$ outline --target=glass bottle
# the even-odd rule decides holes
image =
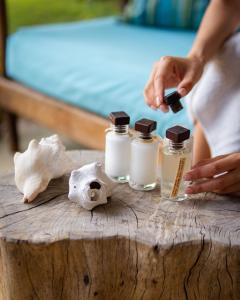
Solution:
[[[161,195],[163,199],[168,199],[174,201],[181,201],[187,198],[187,196],[184,191],[188,184],[188,182],[184,182],[183,177],[185,173],[189,171],[191,167],[192,153],[192,142],[190,138],[190,130],[185,128],[181,126],[175,126],[166,130],[166,137],[164,141],[162,156],[161,173]]]
[[[141,119],[135,123],[135,130],[140,134],[134,138],[131,144],[131,152],[130,175],[129,184],[133,189],[138,190],[152,190],[156,187],[158,166],[159,148],[160,139],[151,133],[157,128],[157,123],[154,121],[146,119]]]
[[[124,112],[112,112],[109,117],[111,121],[111,127],[107,130],[105,144],[105,171],[108,176],[113,180],[117,182],[122,183],[128,182],[129,178],[130,156],[131,134],[130,136],[129,129],[130,117]]]

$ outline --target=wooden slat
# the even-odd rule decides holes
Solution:
[[[0,106],[4,109],[43,125],[67,136],[87,147],[98,149],[104,149],[105,130],[108,125],[108,120],[88,112],[82,110],[50,97],[43,95],[16,82],[0,77]]]
[[[124,10],[125,6],[128,4],[129,0],[122,0],[120,1],[121,9]]]
[[[6,11],[6,7],[5,0],[0,0],[0,75],[6,75],[5,71],[5,54],[7,30],[7,22]]]

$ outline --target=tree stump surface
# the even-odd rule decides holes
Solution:
[[[22,196],[14,184],[13,173],[0,178],[0,300],[12,299],[17,300],[39,299],[50,300],[64,299],[69,300],[83,299],[124,300],[195,299],[240,299],[240,199],[207,193],[179,203],[161,200],[159,188],[151,192],[140,192],[132,190],[127,184],[116,186],[109,204],[95,208],[91,213],[68,200],[68,176],[51,181],[47,190],[38,196],[35,202],[28,204],[21,203]],[[95,151],[74,151],[70,154],[82,165],[95,161],[103,161],[104,153]]]

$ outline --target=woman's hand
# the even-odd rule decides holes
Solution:
[[[193,181],[193,184],[189,186],[186,190],[186,194],[194,194],[204,192],[214,192],[222,194],[236,193],[240,192],[240,153],[235,153],[222,156],[218,156],[214,158],[201,161],[196,165],[184,176],[184,179],[188,181]],[[198,182],[195,180],[201,180]]]
[[[164,112],[168,112],[168,106],[164,102],[164,91],[168,88],[177,87],[178,92],[183,96],[189,93],[192,88],[197,82],[200,78],[203,71],[204,63],[195,57],[184,58],[176,57],[165,56],[160,59],[160,61],[156,62],[154,66],[148,82],[145,88],[144,93],[145,101],[151,108],[155,109],[160,108]]]

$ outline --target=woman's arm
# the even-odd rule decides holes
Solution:
[[[194,127],[194,132],[193,151],[193,159],[192,161],[193,165],[194,165],[203,160],[210,159],[211,157],[211,153],[210,148],[208,144],[201,125],[200,122],[197,121]]]
[[[204,66],[219,50],[224,42],[236,29],[240,23],[240,0],[212,0],[209,5],[202,22],[195,41],[189,55],[185,58],[166,56],[161,58],[154,66],[153,70],[144,92],[145,100],[149,106],[155,109],[159,107],[164,111],[168,111],[168,107],[164,102],[164,89],[172,87],[177,87],[179,93],[183,96],[185,96],[199,80],[202,74]]]
[[[236,30],[240,23],[240,0],[212,0],[204,16],[201,24],[195,41],[192,48],[189,53],[188,57],[193,57],[197,58],[201,60],[205,63],[215,55],[226,39]]]

